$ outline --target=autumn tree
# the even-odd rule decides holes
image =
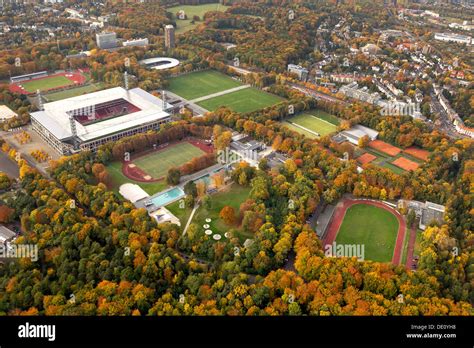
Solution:
[[[219,215],[222,220],[228,225],[232,225],[235,224],[236,219],[235,212],[234,208],[233,208],[229,206],[225,206],[220,212]]]
[[[169,185],[178,185],[180,181],[181,175],[181,173],[179,169],[175,167],[173,167],[169,169],[167,175],[166,180]]]
[[[368,135],[364,135],[363,137],[359,138],[358,142],[358,146],[361,148],[366,148],[368,145],[370,141],[370,139]]]

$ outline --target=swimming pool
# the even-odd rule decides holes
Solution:
[[[151,200],[154,205],[158,207],[164,206],[172,202],[185,196],[185,195],[184,191],[180,188],[176,187],[172,189],[161,194],[157,196]]]

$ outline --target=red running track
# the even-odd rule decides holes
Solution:
[[[29,94],[33,94],[36,92],[29,92],[20,88],[21,83],[26,83],[32,81],[42,80],[57,76],[63,76],[70,80],[73,84],[51,88],[47,90],[43,90],[43,92],[47,92],[57,90],[61,90],[65,88],[73,88],[74,86],[78,86],[83,85],[86,81],[86,77],[80,72],[66,72],[48,75],[46,76],[34,79],[22,81],[10,84],[9,88],[11,92],[15,93],[28,95]]]
[[[132,162],[138,158],[148,155],[154,152],[159,152],[171,146],[175,145],[179,143],[187,142],[207,153],[211,153],[215,150],[213,146],[208,144],[201,140],[193,138],[185,138],[185,139],[177,141],[170,142],[155,149],[149,149],[132,156],[131,161]],[[139,182],[148,183],[158,182],[164,180],[165,178],[164,176],[159,178],[153,178],[147,181],[144,177],[148,174],[137,166],[133,168],[129,167],[128,163],[122,161],[122,173],[127,177],[132,180]]]
[[[399,226],[392,262],[397,265],[400,264],[403,248],[403,243],[406,232],[406,225],[405,221],[400,213],[382,202],[356,199],[344,199],[342,202],[338,203],[330,222],[323,244],[324,245],[332,244],[335,240],[343,221],[347,209],[356,204],[366,204],[381,208],[393,214],[398,219]]]

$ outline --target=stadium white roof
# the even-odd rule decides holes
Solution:
[[[174,58],[160,57],[156,57],[154,58],[150,58],[139,61],[140,64],[147,65],[158,64],[156,63],[164,62],[163,64],[151,67],[153,68],[151,69],[162,70],[172,68],[178,66],[180,62],[176,59]]]
[[[142,199],[149,197],[149,196],[141,187],[136,184],[128,183],[121,185],[119,189],[119,193],[126,199],[127,199],[132,203],[134,203]]]
[[[44,104],[44,110],[31,113],[31,117],[40,123],[59,140],[65,140],[72,136],[71,126],[68,112],[76,110],[84,110],[84,114],[94,106],[103,103],[123,98],[140,109],[139,111],[113,118],[105,119],[85,126],[74,120],[77,131],[77,135],[82,141],[86,141],[102,137],[106,135],[112,134],[157,120],[168,117],[169,113],[163,111],[163,103],[160,99],[145,91],[139,88],[128,90],[121,87],[116,87],[108,89],[62,100]],[[172,106],[167,103],[167,108]]]

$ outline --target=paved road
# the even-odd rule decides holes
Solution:
[[[2,152],[0,152],[0,171],[4,172],[5,173],[11,178],[15,178],[15,179],[19,177],[19,169],[16,163],[11,160],[8,156],[8,155]]]
[[[196,204],[193,209],[188,220],[184,229],[182,235],[185,235],[189,226],[191,223],[195,213],[199,207],[199,204]]]
[[[251,86],[249,85],[244,85],[229,89],[219,92],[214,93],[209,95],[194,99],[189,101],[191,103],[196,103],[216,97],[224,95],[235,92],[240,90],[249,88]]]

